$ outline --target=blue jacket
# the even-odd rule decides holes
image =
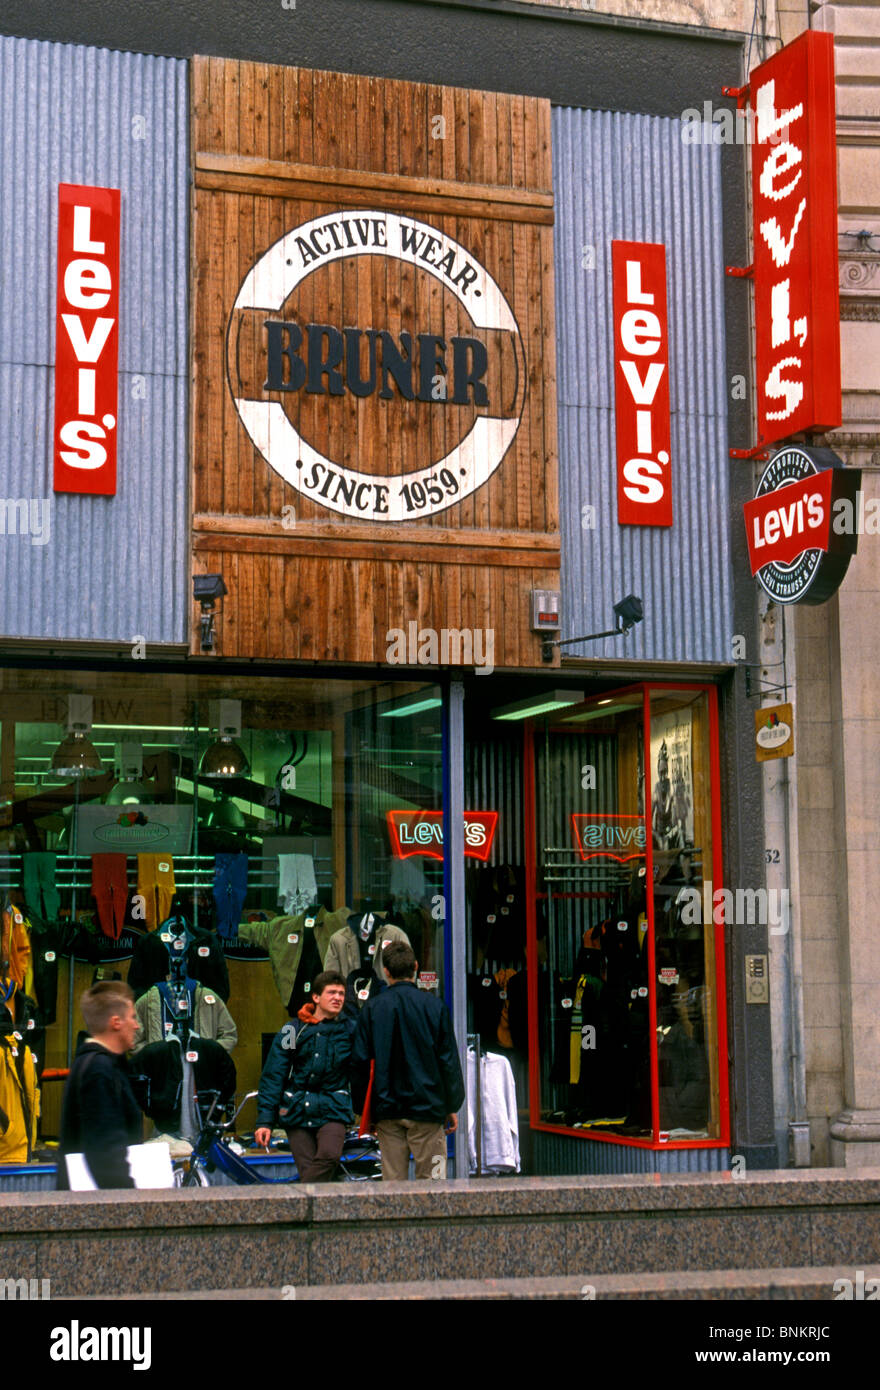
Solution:
[[[346,1019],[324,1019],[318,1023],[294,1020],[285,1025],[275,1038],[260,1079],[257,1106],[257,1127],[317,1128],[331,1121],[348,1125],[353,1122],[350,1086],[351,1035],[353,1023]]]

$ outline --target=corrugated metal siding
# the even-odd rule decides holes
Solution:
[[[0,494],[6,498],[52,498],[50,543],[35,546],[26,535],[0,536],[1,636],[129,642],[137,633],[156,643],[185,643],[189,609],[186,566],[189,516],[187,458],[188,115],[187,66],[180,60],[0,37],[0,369]],[[52,494],[53,377],[57,259],[57,186],[63,182],[120,188],[121,196],[118,491],[113,499]]]
[[[728,1171],[730,1167],[730,1150],[725,1148],[701,1149],[696,1148],[651,1150],[615,1143],[575,1138],[534,1130],[531,1135],[534,1172],[543,1176],[574,1174],[612,1175],[663,1172],[672,1173]]]
[[[627,635],[570,648],[569,657],[696,662],[730,662],[732,587],[730,564],[720,148],[683,145],[678,120],[555,107],[552,115],[554,186],[562,572],[562,638],[571,638],[613,626],[613,603],[632,591],[644,598],[645,620]],[[617,525],[611,243],[618,239],[664,242],[667,252],[674,525],[671,529]],[[584,506],[595,507],[595,529],[584,529]],[[592,248],[595,269],[584,268],[585,248]]]

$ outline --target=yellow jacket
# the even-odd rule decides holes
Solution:
[[[0,1163],[27,1163],[30,1158],[37,1138],[37,1124],[40,1111],[40,1098],[34,1057],[27,1043],[27,1031],[17,1029],[0,1033]],[[0,1006],[0,1020],[7,1011]],[[6,1027],[15,1028],[14,1024],[7,1020]]]

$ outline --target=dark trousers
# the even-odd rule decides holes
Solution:
[[[329,1122],[316,1129],[287,1129],[288,1142],[302,1182],[317,1182],[330,1181],[336,1173],[345,1138],[345,1126],[338,1122]]]

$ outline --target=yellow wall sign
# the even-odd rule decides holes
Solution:
[[[764,708],[755,711],[756,760],[760,762],[772,759],[792,756],[794,752],[793,717],[792,705],[787,703]]]

